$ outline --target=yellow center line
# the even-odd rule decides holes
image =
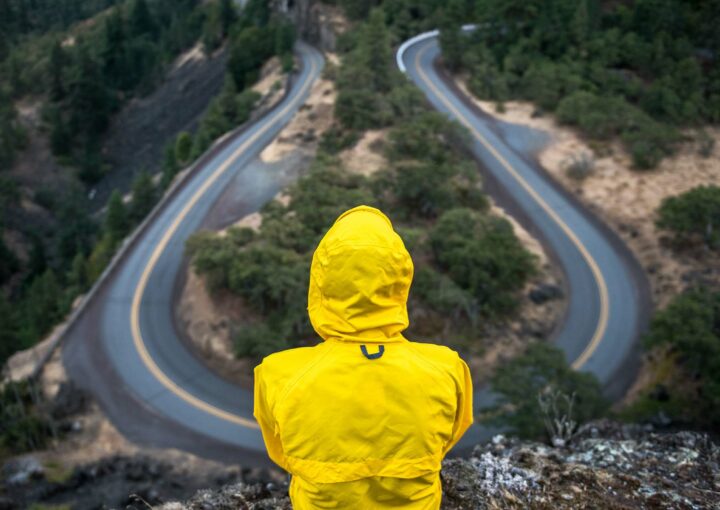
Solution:
[[[434,93],[447,108],[454,113],[458,120],[470,130],[473,135],[515,179],[563,231],[577,248],[589,266],[598,287],[600,300],[600,315],[592,338],[580,356],[572,363],[572,367],[577,370],[583,367],[595,351],[601,342],[607,327],[609,311],[609,300],[606,282],[595,260],[581,241],[559,216],[516,170],[482,135],[458,110],[452,103],[448,101],[435,85],[427,76],[420,64],[420,57],[429,50],[430,46],[426,46],[417,52],[414,63],[422,81],[431,88]]]
[[[229,167],[261,136],[268,131],[275,121],[289,111],[303,96],[314,80],[309,79],[314,75],[317,65],[312,61],[307,81],[298,94],[296,100],[292,101],[267,121],[264,126],[237,148],[230,157],[223,162],[202,185],[185,205],[158,243],[142,273],[133,297],[130,316],[133,341],[136,349],[146,367],[163,386],[182,399],[197,408],[224,420],[249,428],[258,429],[258,425],[253,419],[247,419],[212,405],[191,394],[171,380],[159,367],[149,353],[142,336],[139,319],[139,311],[142,299],[151,273],[181,223],[206,192]]]

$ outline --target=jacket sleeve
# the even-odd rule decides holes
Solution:
[[[272,406],[269,401],[270,397],[266,383],[263,377],[262,364],[256,367],[254,373],[254,415],[260,427],[268,455],[275,463],[287,471],[286,461],[279,433],[279,427],[272,413]]]
[[[456,379],[456,391],[457,403],[456,414],[451,438],[444,448],[443,456],[457,443],[467,430],[473,424],[473,387],[471,377],[468,366],[463,360],[458,357],[458,362],[455,375]]]

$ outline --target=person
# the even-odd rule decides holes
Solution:
[[[439,509],[441,500],[440,462],[472,424],[472,384],[468,367],[455,352],[444,346],[409,341],[401,334],[409,325],[406,303],[413,276],[413,261],[390,221],[380,210],[363,205],[342,213],[320,242],[312,259],[308,297],[308,312],[313,328],[324,341],[318,345],[285,350],[268,356],[255,369],[254,415],[260,426],[269,457],[292,475],[289,491],[294,510],[323,508],[368,509],[398,508],[417,509]]]

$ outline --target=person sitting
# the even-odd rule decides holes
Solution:
[[[440,475],[441,461],[472,424],[472,383],[468,367],[455,351],[443,346],[408,341],[401,333],[408,327],[407,299],[413,276],[413,261],[389,219],[378,209],[361,205],[340,215],[319,244],[312,259],[308,297],[308,312],[313,328],[324,341],[316,346],[285,350],[268,356],[255,369],[254,415],[260,426],[269,457],[292,475],[289,493],[295,510],[323,508],[368,509],[396,508],[417,509],[439,509],[442,495]]]

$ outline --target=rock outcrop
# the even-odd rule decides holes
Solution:
[[[442,475],[444,492],[442,508],[447,510],[515,508],[548,509],[705,509],[720,507],[720,448],[706,435],[692,432],[658,433],[647,427],[603,421],[585,425],[567,446],[560,448],[498,436],[489,444],[478,446],[468,458],[455,458],[444,461]],[[226,486],[217,491],[200,491],[186,503],[169,503],[161,507],[165,510],[281,509],[291,509],[285,482],[269,481],[250,484],[244,483]]]

